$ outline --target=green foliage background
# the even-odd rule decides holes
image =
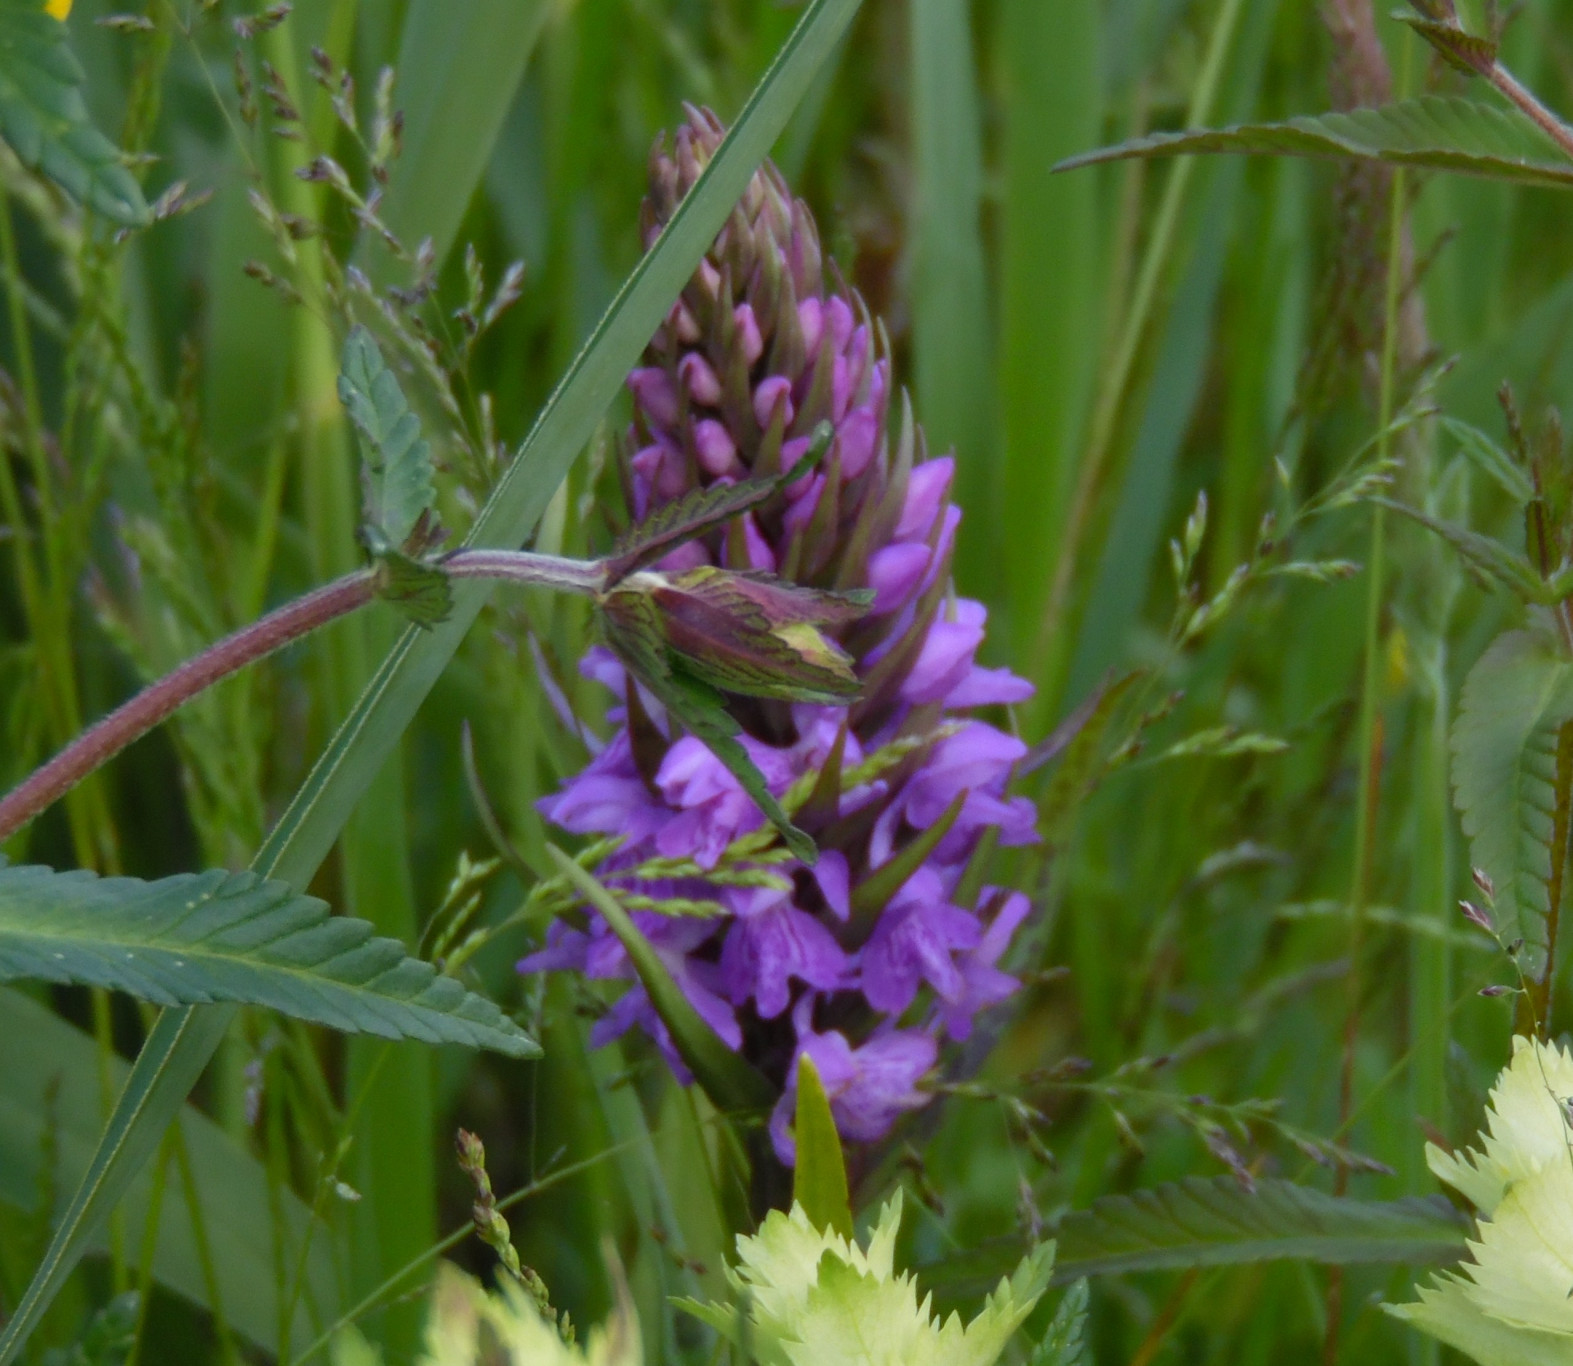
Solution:
[[[1449,786],[1449,734],[1465,674],[1515,611],[1479,589],[1426,531],[1353,502],[1289,529],[1292,559],[1362,563],[1349,580],[1253,575],[1208,630],[1175,646],[1167,547],[1205,490],[1210,513],[1190,571],[1204,603],[1257,551],[1264,515],[1323,491],[1379,427],[1389,226],[1383,176],[1300,160],[1137,161],[1050,174],[1058,159],[1154,130],[1318,112],[1380,71],[1297,0],[868,0],[775,150],[845,274],[885,318],[932,449],[957,447],[963,507],[958,587],[990,605],[992,655],[1040,684],[1018,725],[1037,742],[1115,671],[1149,670],[1118,703],[1136,712],[1173,698],[1135,756],[1081,803],[1075,748],[1039,786],[1052,855],[1012,865],[1042,901],[1020,963],[1031,983],[1007,1028],[975,1048],[976,1080],[936,1105],[885,1164],[852,1173],[860,1211],[900,1179],[922,1197],[906,1236],[942,1302],[1093,1199],[1235,1168],[1331,1188],[1340,1144],[1393,1170],[1355,1170],[1348,1189],[1376,1201],[1435,1192],[1420,1155],[1426,1134],[1468,1137],[1509,1036],[1512,1004],[1477,996],[1509,969],[1456,913],[1469,865]],[[1,155],[0,269],[6,286],[0,428],[14,498],[5,527],[29,526],[35,575],[0,543],[0,786],[6,787],[132,689],[265,608],[358,563],[352,436],[335,399],[338,345],[319,317],[255,276],[321,277],[321,251],[350,256],[380,283],[406,278],[339,204],[299,177],[301,144],[239,122],[231,66],[237,6],[148,0],[145,26],[97,26],[111,7],[80,0],[70,22],[99,127],[155,158],[141,173],[151,197],[179,179],[213,199],[113,247]],[[300,1349],[363,1300],[393,1362],[411,1359],[426,1268],[387,1280],[467,1220],[469,1195],[448,1153],[458,1123],[484,1135],[498,1191],[531,1191],[510,1215],[521,1252],[582,1323],[609,1306],[603,1237],[626,1262],[652,1359],[689,1360],[699,1337],[666,1296],[717,1296],[731,1210],[707,1109],[640,1047],[586,1052],[587,1021],[572,987],[518,982],[514,934],[472,962],[478,980],[544,1042],[539,1063],[334,1036],[244,1010],[195,1097],[214,1123],[192,1115],[40,1332],[34,1351],[77,1338],[90,1308],[151,1279],[139,1360],[232,1361],[286,1339]],[[495,281],[515,258],[526,266],[522,299],[475,348],[467,403],[489,392],[497,439],[514,448],[639,255],[637,207],[651,140],[694,100],[732,119],[799,13],[775,0],[307,0],[245,46],[286,80],[316,141],[344,141],[308,70],[314,45],[354,71],[363,120],[380,66],[396,62],[404,144],[380,213],[408,244],[431,238],[449,311],[466,299],[465,242]],[[312,889],[414,947],[467,853],[495,853],[463,761],[466,724],[491,807],[531,875],[554,872],[532,804],[584,759],[542,687],[538,658],[592,717],[602,703],[572,670],[588,628],[578,604],[509,592],[468,636]],[[391,615],[345,624],[204,698],[7,848],[13,859],[145,876],[248,862],[397,631]],[[1433,395],[1452,414],[1500,438],[1493,391],[1508,378],[1528,415],[1573,398],[1573,248],[1560,191],[1412,175],[1388,408],[1401,408],[1432,361],[1457,356]],[[1089,1330],[1097,1361],[1251,1363],[1318,1358],[1332,1307],[1347,1363],[1430,1355],[1374,1306],[1406,1291],[1408,1271],[1350,1267],[1332,1299],[1323,1267],[1276,1260],[1096,1279]],[[73,1181],[147,1019],[126,1001],[77,990],[4,989],[0,1009],[23,1020],[43,1003],[73,1025],[0,1034],[0,1305],[14,1306],[41,1251],[47,1212]],[[1395,438],[1397,498],[1515,540],[1510,506],[1444,430],[1426,425]],[[1566,105],[1573,18],[1553,0],[1528,0],[1507,30],[1506,60],[1554,106]],[[603,439],[550,500],[537,547],[578,554],[608,541]],[[1375,20],[1396,89],[1460,93],[1466,83],[1401,26]],[[287,262],[247,200],[253,188],[326,226]],[[525,890],[511,867],[486,884],[477,915],[503,919]],[[440,461],[452,416],[411,386]],[[465,525],[476,489],[448,468],[447,514]],[[312,1249],[284,1239],[316,1213]]]

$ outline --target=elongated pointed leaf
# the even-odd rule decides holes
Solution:
[[[1558,732],[1573,716],[1573,666],[1547,631],[1515,630],[1498,637],[1472,669],[1464,685],[1452,737],[1454,790],[1474,866],[1484,869],[1496,884],[1494,915],[1499,932],[1507,942],[1522,936],[1534,960],[1545,952],[1555,816],[1555,773]],[[1538,975],[1537,960],[1524,965]]]
[[[432,451],[393,371],[386,364],[371,333],[357,325],[346,340],[338,386],[339,397],[360,436],[363,456],[364,519],[369,532],[394,551],[405,548],[421,517],[431,508],[435,495]]]
[[[124,163],[120,151],[93,125],[81,90],[86,77],[70,47],[67,27],[46,13],[37,0],[0,0],[0,134],[26,165],[41,170],[77,200],[124,227],[145,225],[151,217],[139,185]]]
[[[282,1310],[274,1257],[280,1250],[292,1266],[306,1244],[313,1214],[291,1190],[279,1188],[262,1165],[210,1120],[188,1106],[178,1121],[199,1207],[190,1210],[173,1171],[158,1209],[159,1234],[151,1270],[160,1285],[221,1316],[236,1334],[277,1356]],[[0,1075],[0,1200],[29,1210],[40,1196],[45,1125],[51,1125],[58,1166],[57,1178],[68,1190],[86,1168],[102,1127],[99,1066],[105,1064],[117,1086],[131,1069],[116,1057],[103,1058],[94,1039],[17,990],[0,989],[0,1037],[6,1040]],[[315,1336],[314,1318],[334,1318],[339,1308],[331,1230],[318,1227],[310,1242],[303,1292],[290,1327],[290,1340],[298,1352]],[[150,1172],[134,1182],[124,1204],[127,1244],[138,1247],[154,1203]],[[96,1253],[109,1250],[102,1233],[93,1244]]]
[[[842,1148],[828,1098],[812,1058],[805,1052],[799,1054],[797,1080],[798,1087],[794,1129],[795,1157],[793,1197],[817,1228],[834,1232],[849,1240],[854,1234],[847,1175]]]
[[[623,286],[546,406],[478,518],[469,544],[513,549],[528,538],[569,467],[692,272],[859,8],[859,0],[813,0],[691,191]],[[304,889],[325,859],[355,804],[375,776],[489,597],[489,587],[473,582],[458,586],[450,619],[426,633],[409,628],[378,670],[253,864],[254,870]],[[159,1019],[133,1069],[90,1167],[58,1228],[52,1245],[0,1338],[0,1366],[10,1363],[79,1259],[91,1234],[150,1155],[225,1033],[234,1006],[169,1010]]]
[[[1488,537],[1460,525],[1435,518],[1420,510],[1395,500],[1378,497],[1372,501],[1415,520],[1446,540],[1477,574],[1505,588],[1526,604],[1550,604],[1556,600],[1556,591],[1553,585],[1540,577],[1528,560]]]
[[[1524,115],[1470,99],[1428,96],[1371,108],[1301,117],[1284,122],[1155,134],[1068,159],[1055,169],[1064,170],[1120,159],[1199,153],[1271,154],[1319,158],[1353,158],[1457,172],[1533,185],[1573,188],[1573,163],[1550,138]]]
[[[397,940],[375,937],[371,923],[332,915],[327,904],[249,872],[187,874],[150,882],[34,867],[0,868],[0,980],[25,978],[108,987],[163,1006],[206,1004],[224,1001],[258,1005],[341,1030],[495,1049],[514,1056],[538,1056],[537,1044],[495,1006],[419,959],[410,958]]]
[[[1031,1366],[1091,1366],[1091,1351],[1087,1336],[1089,1290],[1087,1280],[1074,1281],[1067,1289],[1044,1337],[1031,1357]]]
[[[739,1054],[732,1051],[695,1010],[654,949],[613,895],[579,864],[552,844],[547,848],[558,867],[590,905],[605,919],[625,949],[653,1006],[670,1033],[681,1058],[718,1108],[734,1110],[767,1110],[775,1101],[775,1092],[769,1081]]]
[[[1062,1283],[1098,1274],[1240,1264],[1294,1258],[1329,1264],[1386,1263],[1423,1264],[1455,1258],[1463,1251],[1468,1226],[1446,1201],[1439,1198],[1412,1198],[1391,1202],[1367,1202],[1331,1195],[1282,1180],[1258,1180],[1255,1192],[1247,1192],[1233,1177],[1193,1178],[1145,1191],[1097,1199],[1089,1209],[1068,1214],[1057,1231],[1060,1255],[1054,1278]]]

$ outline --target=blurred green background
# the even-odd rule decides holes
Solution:
[[[1469,872],[1448,789],[1447,731],[1462,676],[1506,617],[1422,531],[1388,522],[1376,577],[1371,509],[1352,505],[1292,528],[1292,558],[1359,561],[1366,572],[1336,584],[1255,574],[1210,632],[1176,647],[1168,545],[1204,491],[1210,511],[1197,574],[1203,600],[1256,552],[1264,523],[1322,490],[1378,429],[1389,235],[1387,178],[1323,163],[1225,160],[1130,163],[1053,175],[1060,158],[1157,128],[1277,117],[1464,83],[1397,24],[1352,0],[869,0],[776,151],[844,274],[883,316],[932,450],[957,450],[963,507],[958,586],[991,608],[990,654],[1040,685],[1016,721],[1035,743],[1109,675],[1142,667],[1143,750],[1073,811],[1050,810],[1047,850],[1012,867],[1041,905],[1019,965],[1031,982],[969,1093],[946,1098],[865,1183],[865,1205],[899,1179],[923,1197],[907,1233],[921,1261],[1039,1229],[1101,1194],[1226,1169],[1219,1142],[1255,1170],[1330,1185],[1295,1136],[1335,1137],[1394,1170],[1353,1176],[1351,1191],[1382,1198],[1434,1190],[1420,1155],[1427,1134],[1468,1137],[1509,1034],[1510,1006],[1475,995],[1504,969],[1452,910]],[[648,149],[690,100],[732,117],[799,15],[779,0],[304,0],[281,26],[237,40],[241,6],[150,0],[143,24],[102,25],[112,6],[79,0],[70,22],[98,124],[148,159],[150,194],[180,179],[212,199],[115,249],[93,241],[8,155],[0,441],[40,532],[35,584],[0,550],[0,779],[7,787],[92,717],[222,632],[357,560],[350,445],[333,397],[337,346],[324,319],[256,278],[321,279],[324,253],[390,281],[400,270],[321,187],[294,176],[315,148],[278,133],[273,71],[315,145],[359,166],[312,71],[314,46],[352,73],[363,123],[382,67],[395,65],[404,139],[380,213],[406,244],[432,239],[442,299],[463,303],[466,243],[492,278],[522,260],[524,297],[476,349],[462,393],[515,445],[635,259]],[[469,1196],[449,1154],[456,1124],[483,1134],[499,1191],[544,1183],[512,1216],[521,1250],[581,1322],[605,1310],[604,1235],[628,1264],[653,1354],[681,1360],[698,1339],[664,1296],[716,1285],[724,1223],[706,1168],[706,1110],[638,1046],[586,1053],[583,1000],[516,980],[517,937],[492,946],[477,965],[491,992],[544,1031],[539,1065],[328,1037],[248,1011],[204,1083],[195,1115],[36,1344],[71,1341],[92,1305],[151,1274],[159,1283],[137,1351],[142,1362],[255,1359],[302,1303],[325,1325],[466,1219]],[[512,595],[487,611],[313,889],[414,945],[464,855],[493,854],[463,767],[462,727],[472,728],[479,778],[526,863],[544,861],[534,801],[584,758],[542,689],[543,667],[594,717],[604,704],[573,672],[588,624],[572,603]],[[381,620],[348,624],[212,694],[53,812],[11,856],[144,875],[247,861],[393,634]],[[1457,359],[1434,389],[1446,410],[1500,436],[1495,387],[1509,378],[1527,414],[1572,394],[1573,246],[1552,191],[1409,178],[1391,411],[1443,360]],[[1099,1362],[1254,1363],[1318,1358],[1334,1304],[1342,1362],[1428,1356],[1374,1307],[1405,1290],[1405,1273],[1354,1272],[1331,1302],[1325,1270],[1285,1264],[1104,1280],[1093,1287]],[[130,1053],[145,1022],[132,1006],[78,992],[4,992],[0,1062],[0,1303],[13,1304],[31,1270],[55,1187],[80,1167],[115,1079],[109,1044]],[[1500,530],[1507,512],[1425,424],[1396,440],[1402,497]],[[538,544],[574,553],[605,543],[616,415],[553,503]],[[1557,106],[1573,69],[1573,14],[1532,0],[1511,12],[1507,63]],[[370,1321],[396,1363],[412,1359],[420,1276],[390,1287]],[[285,261],[249,199],[323,222]],[[1233,754],[1165,755],[1183,737],[1220,729],[1283,740]],[[489,883],[481,915],[505,916],[521,891],[511,872]],[[278,1230],[303,1228],[314,1205],[320,1225],[305,1260]],[[254,129],[240,117],[237,59],[262,113]],[[456,471],[445,495],[460,522],[475,493]],[[426,395],[429,428],[452,420]]]

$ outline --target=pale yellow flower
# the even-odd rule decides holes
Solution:
[[[63,21],[69,16],[72,6],[72,0],[46,0],[45,6],[46,12],[58,20]]]
[[[1556,1047],[1516,1037],[1513,1058],[1492,1090],[1482,1148],[1453,1156],[1429,1144],[1426,1157],[1433,1172],[1476,1205],[1480,1215],[1477,1239],[1468,1243],[1473,1260],[1462,1264],[1461,1274],[1441,1273],[1433,1285],[1420,1287],[1418,1302],[1387,1309],[1487,1366],[1573,1366],[1573,1126],[1568,1107],[1573,1098],[1573,1058]]]
[[[942,1323],[932,1315],[929,1297],[919,1298],[914,1277],[894,1271],[893,1257],[901,1210],[900,1192],[883,1210],[867,1248],[814,1225],[798,1204],[789,1213],[770,1212],[756,1235],[738,1238],[738,1266],[726,1273],[749,1319],[748,1344],[764,1366],[992,1366],[1045,1290],[1052,1266],[1053,1244],[1044,1245],[1028,1256],[1011,1279],[1001,1281],[978,1315],[967,1325],[954,1312]],[[737,1305],[678,1303],[735,1341],[742,1339]]]

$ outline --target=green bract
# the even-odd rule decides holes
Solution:
[[[1009,1279],[1002,1279],[978,1316],[965,1326],[955,1312],[941,1324],[931,1313],[929,1297],[919,1300],[913,1275],[895,1273],[892,1258],[903,1205],[899,1191],[882,1211],[867,1248],[830,1231],[818,1231],[799,1204],[788,1214],[772,1211],[756,1235],[738,1238],[739,1265],[726,1273],[746,1311],[727,1305],[681,1301],[680,1305],[735,1342],[746,1342],[756,1358],[767,1366],[985,1366],[992,1366],[1046,1289],[1053,1263],[1053,1243],[1040,1246],[1027,1256]]]
[[[1487,1366],[1534,1366],[1573,1363],[1573,1133],[1567,1107],[1573,1095],[1573,1057],[1561,1049],[1519,1037],[1514,1039],[1514,1057],[1493,1088],[1482,1152],[1469,1150],[1459,1157],[1427,1144],[1427,1162],[1436,1176],[1472,1201],[1480,1212],[1478,1239],[1469,1244],[1475,1261],[1463,1265],[1464,1276],[1440,1272],[1434,1285],[1420,1287],[1420,1301],[1387,1309]]]

